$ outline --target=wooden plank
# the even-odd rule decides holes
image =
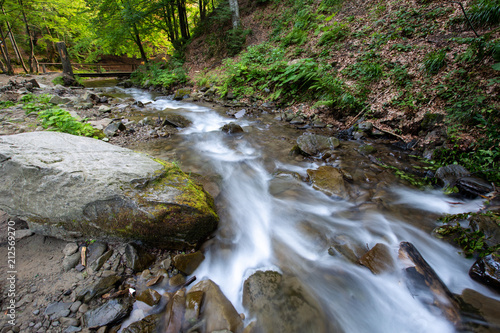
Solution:
[[[133,73],[129,72],[106,72],[104,73],[77,73],[76,75],[80,77],[128,77]]]

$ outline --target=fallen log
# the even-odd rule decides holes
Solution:
[[[407,285],[412,295],[420,300],[428,306],[434,309],[438,308],[448,320],[454,324],[458,329],[464,326],[459,309],[459,304],[455,297],[446,286],[435,272],[420,254],[413,244],[406,242],[400,242],[399,258],[405,266],[405,271],[407,279]]]

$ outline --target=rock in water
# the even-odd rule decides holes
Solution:
[[[245,281],[243,288],[243,306],[249,311],[250,315],[255,316],[257,320],[257,326],[260,326],[258,331],[269,332],[314,332],[318,333],[325,332],[338,332],[332,327],[326,327],[329,321],[321,309],[321,305],[314,300],[307,292],[301,284],[296,278],[285,278],[280,273],[272,271],[257,271]]]
[[[337,138],[311,134],[302,134],[297,140],[297,144],[301,150],[303,152],[308,155],[315,155],[329,150],[333,150],[340,146],[340,142]]]
[[[30,227],[35,233],[67,239],[75,237],[137,239],[153,246],[185,248],[193,247],[216,229],[218,217],[214,210],[213,200],[206,192],[175,165],[123,148],[94,139],[53,132],[34,132],[0,137],[0,171],[2,178],[0,185],[0,209],[12,216],[18,216],[27,221]]]
[[[500,253],[496,252],[488,255],[476,261],[469,271],[469,275],[475,280],[492,288],[500,292]]]
[[[124,318],[129,314],[132,309],[131,303],[120,299],[115,299],[109,301],[103,305],[93,310],[87,312],[84,316],[84,321],[86,325],[90,328],[95,328],[108,325],[116,322]]]

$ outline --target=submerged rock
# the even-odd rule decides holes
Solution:
[[[65,239],[77,237],[94,238],[101,237],[141,240],[146,243],[161,247],[194,247],[216,229],[218,217],[214,210],[213,200],[206,192],[175,165],[123,148],[89,138],[54,132],[34,132],[0,137],[0,171],[2,175],[0,186],[0,208],[12,216],[17,216],[28,222],[30,229],[36,233]]]
[[[388,272],[392,272],[396,269],[395,262],[388,246],[381,243],[377,243],[376,245],[360,258],[359,263],[368,268],[375,274],[380,274]]]
[[[315,155],[324,152],[328,150],[332,150],[340,146],[340,142],[337,138],[311,134],[302,134],[297,140],[297,144],[301,151],[308,155]]]
[[[205,258],[202,252],[198,251],[197,252],[186,254],[180,254],[176,255],[173,259],[173,265],[182,272],[187,275],[192,274]]]
[[[470,172],[465,168],[463,166],[459,165],[452,164],[444,167],[440,167],[436,172],[435,177],[446,187],[454,186],[457,180],[461,178],[470,176]]]
[[[171,113],[167,113],[163,122],[162,121],[162,126],[168,126],[166,125],[172,126],[178,128],[185,128],[191,125],[192,121],[183,116],[177,114]]]
[[[243,289],[243,306],[248,309],[251,315],[256,317],[257,321],[257,328],[265,332],[312,332],[319,333],[332,331],[326,326],[328,321],[319,304],[308,294],[304,288],[296,278],[284,278],[280,273],[273,271],[258,271],[251,276],[245,281]]]
[[[224,132],[230,134],[240,133],[244,132],[244,131],[241,126],[235,123],[231,122],[231,123],[226,124],[220,129]]]
[[[122,330],[122,333],[156,333],[161,322],[162,316],[161,314],[154,314],[146,317],[139,321],[133,323],[126,328]]]
[[[312,183],[313,188],[323,192],[328,195],[333,196],[337,196],[343,198],[347,198],[349,197],[341,171],[331,166],[322,166],[315,170],[309,169],[307,173]]]

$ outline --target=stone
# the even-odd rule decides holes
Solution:
[[[163,281],[164,277],[163,275],[159,275],[155,277],[151,279],[150,279],[146,282],[146,286],[150,287],[160,283]]]
[[[126,328],[122,330],[122,333],[156,333],[158,330],[158,328],[162,321],[162,314],[154,314],[146,317],[139,321],[135,322],[131,324]]]
[[[468,308],[473,307],[473,312],[467,317],[472,318],[477,318],[478,313],[484,319],[483,323],[488,325],[489,330],[484,330],[485,332],[492,331],[497,331],[500,326],[500,301],[483,295],[476,291],[471,289],[464,289],[460,297],[462,301],[468,305]]]
[[[83,304],[78,308],[78,312],[81,313],[85,313],[89,310],[89,306],[87,304]]]
[[[79,252],[76,252],[71,255],[67,256],[63,259],[62,265],[63,271],[68,271],[73,268],[80,262],[81,258],[81,256]]]
[[[435,176],[441,183],[445,187],[451,187],[455,186],[456,181],[461,178],[470,176],[470,172],[467,169],[460,165],[452,164],[453,165],[448,165],[437,169]]]
[[[183,286],[186,281],[186,277],[181,274],[177,274],[175,275],[169,279],[169,285],[172,287],[178,287]]]
[[[100,111],[102,113],[110,113],[111,111],[111,107],[110,107],[106,105],[101,105],[100,107],[99,105],[98,111]]]
[[[244,282],[243,291],[243,306],[248,310],[249,314],[257,319],[258,331],[289,332],[316,332],[320,333],[333,332],[337,330],[328,330],[327,324],[328,320],[323,312],[320,304],[316,302],[312,296],[308,295],[299,281],[295,278],[284,278],[280,273],[273,271],[257,271]]]
[[[297,139],[297,144],[301,151],[307,155],[311,155],[313,156],[324,152],[330,150],[334,150],[340,146],[340,142],[337,138],[305,133],[298,138]]]
[[[70,306],[70,310],[72,313],[76,313],[80,307],[82,303],[80,302],[82,301],[76,301]]]
[[[90,282],[80,290],[77,293],[76,300],[82,301],[86,303],[93,299],[101,296],[111,290],[115,285],[121,278],[117,275],[109,275],[111,276],[102,277],[96,281]]]
[[[137,301],[141,301],[150,306],[154,306],[160,302],[162,296],[156,291],[152,289],[148,288],[139,294],[136,298]]]
[[[74,326],[70,326],[65,330],[64,329],[63,333],[67,333],[80,332],[83,330],[81,329],[83,328]]]
[[[358,129],[362,131],[367,133],[371,133],[373,129],[373,123],[369,122],[362,122],[358,124]]]
[[[176,292],[169,300],[166,307],[165,314],[163,319],[165,328],[163,332],[168,333],[181,332],[182,330],[183,319],[185,310],[186,302],[185,293],[185,289],[181,289]]]
[[[244,132],[243,128],[239,125],[235,123],[231,122],[231,123],[226,124],[220,129],[224,132],[229,134],[233,134],[240,133]]]
[[[388,246],[382,243],[378,243],[359,259],[360,264],[368,268],[375,274],[380,274],[388,272],[392,272],[396,270],[396,265],[393,257]]]
[[[336,235],[332,241],[332,244],[328,251],[329,254],[333,256],[338,256],[338,255],[342,256],[346,259],[354,263],[356,263],[359,259],[364,253],[363,248],[357,244],[355,242],[351,237],[344,235]]]
[[[172,126],[178,128],[184,128],[189,127],[192,123],[192,121],[183,116],[177,114],[171,113],[166,113],[165,118],[162,123],[162,126]]]
[[[53,95],[49,101],[49,103],[54,104],[67,104],[73,101],[71,100],[73,99],[61,97],[57,95],[54,95],[54,97]]]
[[[103,130],[103,131],[105,135],[109,138],[109,137],[113,137],[117,135],[119,131],[125,131],[126,129],[125,125],[120,121],[115,121],[111,123]]]
[[[87,102],[94,104],[98,103],[100,101],[100,97],[97,95],[88,90],[85,90],[85,91],[81,98],[82,101]]]
[[[498,292],[500,292],[500,252],[496,252],[479,259],[475,262],[469,271],[470,277],[477,281],[494,289]]]
[[[68,243],[63,250],[63,254],[66,256],[72,255],[73,254],[77,252],[79,248],[78,244],[74,243]]]
[[[173,100],[181,100],[185,98],[188,98],[191,92],[191,90],[187,88],[183,88],[176,90],[176,91],[173,98],[175,99]]]
[[[468,177],[463,177],[457,180],[455,184],[459,190],[460,193],[467,195],[471,197],[475,197],[483,195],[483,196],[494,191],[492,184],[482,179],[477,177],[470,176]]]
[[[64,310],[68,310],[73,303],[69,302],[57,302],[49,304],[44,312],[44,315],[49,316],[60,312]]]
[[[312,183],[312,187],[328,195],[332,196],[336,196],[347,199],[349,196],[342,173],[338,169],[331,166],[325,165],[327,166],[322,166],[315,170],[309,169],[307,171],[309,178]]]
[[[107,302],[101,306],[95,309],[86,312],[82,318],[86,326],[90,328],[96,328],[104,326],[115,323],[129,315],[132,309],[131,303],[121,299],[112,299]]]
[[[234,307],[228,299],[224,295],[217,284],[210,280],[205,280],[200,282],[191,288],[190,292],[196,292],[201,291],[205,294],[200,313],[201,320],[205,320],[206,324],[206,332],[210,332],[214,331],[227,329],[233,332],[240,332],[243,328],[243,321]]]
[[[182,272],[187,275],[191,275],[201,263],[205,258],[202,252],[198,251],[193,253],[183,254],[179,254],[173,257],[173,265]]]
[[[0,209],[13,216],[17,216],[28,222],[29,227],[34,233],[65,239],[84,239],[107,238],[115,240],[134,239],[140,240],[146,244],[164,248],[193,248],[212,233],[217,227],[218,219],[212,198],[203,188],[173,164],[152,158],[146,155],[90,138],[46,131],[0,136],[0,171],[2,178],[0,185]]]
[[[170,266],[172,261],[170,257],[168,258],[167,258],[161,261],[161,265],[164,269],[168,269]]]
[[[62,326],[67,326],[65,327],[72,326],[79,326],[80,324],[79,320],[75,319],[77,318],[63,317],[61,317],[58,319]]]
[[[88,123],[96,129],[100,130],[104,130],[113,120],[108,118],[105,118],[101,119],[93,121],[88,121]]]
[[[108,247],[106,243],[101,241],[95,241],[88,245],[87,250],[87,263],[90,264],[94,262],[101,256],[106,252],[107,248]]]
[[[365,144],[367,145],[362,145],[358,147],[358,150],[361,154],[366,155],[372,154],[378,151],[377,150],[377,149],[371,145]]]
[[[28,229],[23,229],[19,230],[16,230],[15,237],[16,240],[20,240],[24,238],[32,236],[34,234],[32,230]]]
[[[113,250],[112,249],[106,252],[97,259],[90,264],[89,267],[95,272],[99,270],[103,265],[113,254]]]
[[[246,109],[242,109],[232,115],[237,119],[239,119],[245,116],[247,112],[247,110]]]
[[[130,243],[126,245],[125,249],[126,265],[130,268],[137,272],[142,271],[147,268],[151,264],[154,262],[155,258],[150,254],[144,250],[144,248],[134,243]]]
[[[204,297],[204,291],[190,291],[186,296],[186,301],[185,322],[196,322],[199,318],[201,306],[202,306]]]

